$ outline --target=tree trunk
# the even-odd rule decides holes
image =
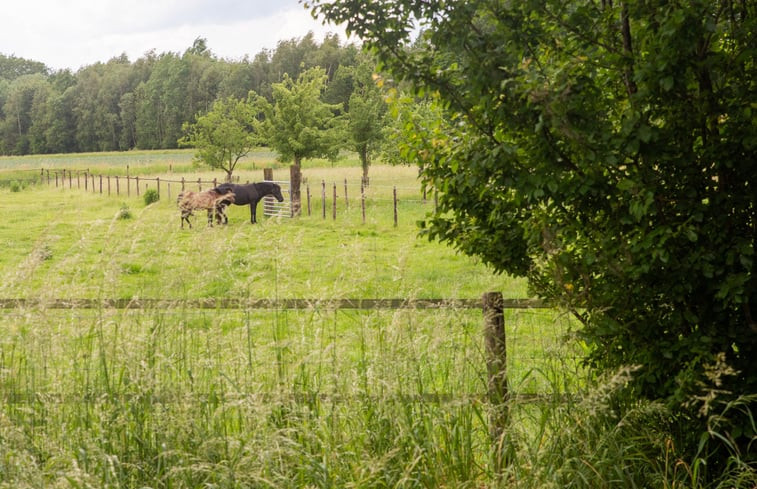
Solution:
[[[301,211],[301,175],[300,158],[295,157],[295,164],[290,167],[290,179],[291,211],[293,217],[300,215]]]
[[[363,147],[360,152],[360,156],[362,168],[362,180],[363,186],[369,186],[369,178],[368,173],[369,171],[370,161],[368,152],[367,147]]]

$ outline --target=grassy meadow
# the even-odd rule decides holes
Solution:
[[[3,311],[0,349],[0,487],[224,488],[239,487],[506,487],[560,487],[562,478],[597,472],[591,463],[557,475],[537,465],[553,442],[547,441],[553,417],[533,403],[512,405],[513,430],[498,441],[523,455],[510,474],[495,474],[489,430],[481,311],[475,309],[401,310],[334,310],[328,301],[345,298],[430,298],[473,299],[497,289],[507,298],[527,298],[525,282],[502,275],[444,245],[418,237],[417,221],[433,208],[433,200],[423,201],[413,167],[373,166],[364,224],[358,199],[360,171],[354,158],[337,162],[306,162],[302,173],[313,194],[312,214],[294,218],[261,218],[251,226],[248,207],[230,207],[228,226],[207,227],[203,215],[196,216],[193,229],[181,229],[175,199],[178,187],[161,189],[162,199],[147,206],[138,195],[102,195],[75,188],[21,184],[0,186],[0,245],[0,299],[35,299],[34,304]],[[507,310],[509,382],[513,393],[560,397],[582,388],[574,344],[565,337],[575,327],[566,316],[551,310]],[[164,179],[221,179],[224,175],[192,167],[190,152],[176,152],[0,158],[0,181],[18,180],[42,168],[84,169],[109,175],[137,174]],[[313,299],[311,309],[236,310],[176,308],[110,309],[49,308],[45,305],[61,299],[190,299],[196,298]],[[241,180],[261,180],[263,166],[274,166],[274,179],[286,179],[289,171],[262,150],[243,161],[237,173]],[[320,200],[322,181],[327,182],[328,212],[323,219]],[[393,225],[392,191],[399,195],[398,226]],[[337,218],[331,216],[333,182],[339,191]],[[344,179],[348,179],[349,208],[344,199]]]

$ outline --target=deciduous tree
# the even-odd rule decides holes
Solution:
[[[398,80],[409,80],[446,110],[444,119],[409,141],[426,185],[440,190],[439,212],[426,222],[426,232],[482,259],[498,271],[528,277],[534,291],[572,311],[583,324],[581,333],[589,348],[588,363],[600,369],[614,369],[622,365],[641,365],[632,386],[637,396],[665,400],[676,415],[682,446],[713,462],[725,454],[754,458],[757,337],[757,283],[755,248],[757,241],[757,50],[757,5],[754,1],[700,0],[685,2],[539,0],[531,1],[472,0],[463,2],[315,0],[315,13],[335,23],[343,23],[379,56],[384,65]],[[419,24],[426,29],[417,50],[403,49]],[[700,436],[715,432],[723,436],[699,446]]]
[[[334,104],[327,104],[321,100],[321,94],[326,86],[327,77],[324,70],[316,67],[305,71],[295,81],[286,74],[281,82],[273,85],[273,95],[274,103],[267,105],[263,127],[266,140],[270,147],[277,151],[281,160],[293,162],[298,173],[301,166],[302,160],[310,158],[321,158],[336,159],[343,144],[343,119],[337,116],[341,106]],[[292,188],[292,198],[296,213],[299,209],[299,188]]]
[[[227,175],[227,181],[231,181],[234,171],[239,160],[248,154],[251,149],[259,144],[258,124],[256,118],[259,110],[253,97],[247,100],[238,100],[231,97],[214,102],[212,110],[205,114],[199,115],[193,124],[185,124],[183,128],[185,136],[179,141],[179,145],[195,147],[196,151],[194,160],[196,164],[208,166],[224,170]]]

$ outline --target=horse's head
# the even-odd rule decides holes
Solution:
[[[221,201],[220,199],[220,204],[223,205],[229,205],[235,202],[235,194],[232,190],[227,193],[223,194]]]
[[[279,201],[277,202],[281,202],[285,199],[284,198],[282,194],[281,189],[279,185],[274,183],[273,185],[272,183],[272,195]]]

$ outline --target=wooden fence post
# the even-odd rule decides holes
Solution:
[[[161,193],[160,186],[160,178],[158,177],[156,177],[156,185],[158,197],[160,197],[160,191]]]
[[[346,177],[344,180],[344,188],[345,204],[345,208],[348,209],[349,209],[348,190],[348,185]]]
[[[501,473],[501,469],[507,464],[511,454],[511,449],[505,435],[509,419],[508,404],[509,396],[507,384],[506,357],[506,337],[504,323],[504,301],[501,292],[487,292],[482,297],[484,323],[485,349],[488,376],[487,393],[490,412],[489,417],[489,428],[493,449],[492,460],[494,465],[495,473]]]
[[[136,185],[136,195],[139,196],[140,196],[140,185],[139,176],[137,176],[135,177]]]
[[[393,188],[393,198],[394,220],[394,227],[398,227],[398,218],[397,197],[397,189],[395,185]]]
[[[326,188],[325,180],[322,180],[322,218],[326,220],[326,192],[325,188]]]
[[[333,195],[332,212],[333,220],[336,220],[337,210],[337,186],[335,182],[333,184]]]
[[[102,194],[103,192],[103,177],[101,173],[99,176],[99,193]]]
[[[308,216],[312,215],[311,214],[311,198],[309,182],[306,186],[307,204]]]

